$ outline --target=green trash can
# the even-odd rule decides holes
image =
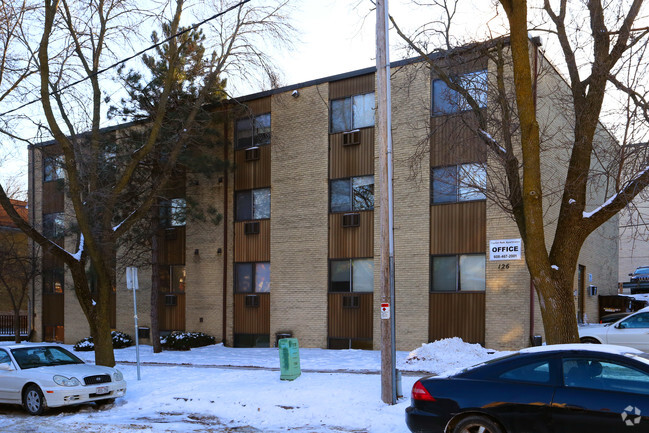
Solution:
[[[284,338],[279,340],[278,344],[279,346],[280,368],[281,373],[280,378],[282,380],[293,380],[301,375],[298,340],[295,338]]]

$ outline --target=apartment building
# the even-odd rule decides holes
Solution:
[[[298,338],[302,347],[377,349],[381,338],[378,287],[378,158],[375,139],[375,69],[369,68],[238,98],[224,114],[228,119],[221,130],[228,142],[221,157],[234,161],[234,169],[213,179],[188,175],[169,193],[167,226],[159,233],[161,290],[159,318],[162,331],[203,331],[235,347],[269,347],[284,333]],[[498,166],[473,131],[470,114],[459,98],[419,60],[394,62],[391,76],[394,183],[395,257],[395,311],[397,350],[411,350],[426,342],[455,336],[499,350],[528,346],[533,335],[543,335],[543,326],[516,225],[508,214],[484,192],[498,181]],[[36,331],[39,338],[73,342],[89,334],[63,267],[43,256],[44,277],[37,285]],[[617,281],[617,223],[614,218],[586,241],[576,273],[574,299],[580,321],[597,315],[597,296],[588,288],[597,286],[600,294],[615,294]],[[54,236],[65,223],[63,173],[57,170],[55,145],[33,147],[30,162],[33,185],[31,210],[35,223]],[[537,105],[544,130],[565,131],[571,114],[551,96],[568,87],[538,50]],[[469,84],[476,100],[488,109],[490,79],[495,67],[485,55],[448,68]],[[190,200],[215,205],[225,216],[220,226],[173,217]],[[114,327],[125,332],[132,330],[132,296],[122,278],[117,278]],[[560,182],[565,172],[564,148],[558,144],[544,154],[544,183]],[[138,313],[140,326],[149,326],[150,267],[141,269]],[[515,249],[511,256],[500,256],[492,249],[505,246]],[[549,234],[556,209],[548,204]],[[603,142],[612,141],[605,131],[600,131]]]

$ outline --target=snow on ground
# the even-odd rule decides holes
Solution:
[[[144,432],[210,432],[235,430],[245,432],[277,432],[289,430],[316,432],[405,432],[404,410],[409,404],[410,389],[419,375],[404,375],[402,379],[403,398],[395,405],[385,405],[380,398],[380,351],[300,349],[302,375],[293,381],[280,381],[278,348],[229,348],[219,344],[187,351],[170,351],[154,354],[150,346],[140,346],[141,380],[137,380],[135,347],[115,350],[116,360],[128,383],[127,395],[104,409],[89,405],[53,410],[42,417],[30,417],[18,407],[0,406],[0,432],[72,432],[91,431],[101,433]],[[472,365],[500,355],[455,338],[426,344],[412,352],[397,352],[397,368],[404,371],[425,371],[433,373]],[[94,362],[94,352],[74,352],[89,363]]]

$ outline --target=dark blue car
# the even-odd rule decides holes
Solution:
[[[406,423],[412,432],[449,433],[586,433],[649,432],[649,356],[635,349],[610,345],[585,345],[574,344],[536,347],[522,350],[455,373],[419,379],[413,386],[411,406],[406,409]]]

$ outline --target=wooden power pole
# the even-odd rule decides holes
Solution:
[[[376,40],[377,84],[377,123],[379,155],[379,199],[380,241],[380,279],[381,321],[381,396],[384,403],[391,404],[396,404],[396,385],[394,323],[394,255],[392,189],[392,165],[390,87],[390,70],[388,50],[387,13],[388,7],[387,0],[376,0]]]

